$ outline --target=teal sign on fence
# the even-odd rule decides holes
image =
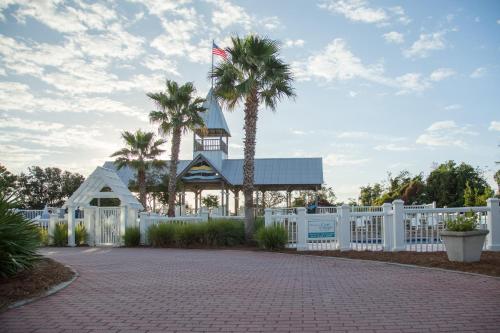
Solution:
[[[308,238],[314,238],[312,239],[323,238],[334,238],[335,236],[335,225],[334,221],[309,221],[308,226]]]

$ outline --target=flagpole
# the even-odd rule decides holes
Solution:
[[[211,84],[212,89],[213,91],[214,81],[213,75],[214,63],[214,59],[213,50],[214,44],[214,40],[212,40],[211,55],[211,73],[212,71]]]

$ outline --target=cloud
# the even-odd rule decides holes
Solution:
[[[367,163],[371,159],[365,158],[357,158],[349,155],[341,154],[328,154],[323,160],[325,164],[325,165],[330,166],[342,167],[343,166],[352,166],[361,165]]]
[[[413,150],[413,148],[408,146],[398,145],[399,144],[389,143],[391,144],[378,145],[374,147],[375,150],[382,151],[408,151]]]
[[[383,34],[385,41],[389,43],[400,44],[404,42],[404,35],[401,33],[394,31],[393,31]]]
[[[491,131],[500,131],[500,121],[491,121],[490,125],[488,129]]]
[[[480,78],[486,75],[487,71],[488,70],[484,67],[478,67],[470,74],[470,78],[477,79],[475,78]]]
[[[305,43],[305,41],[301,39],[294,40],[290,39],[285,39],[284,44],[285,47],[290,47],[288,48],[295,47],[303,47]]]
[[[428,56],[431,51],[446,49],[445,31],[440,31],[435,33],[425,34],[420,34],[419,39],[412,44],[411,47],[403,52],[404,56],[408,58],[424,58]]]
[[[456,74],[456,73],[453,69],[449,68],[440,68],[433,71],[430,76],[430,80],[435,81],[441,81]]]
[[[329,0],[319,4],[320,8],[330,11],[331,13],[343,15],[346,18],[354,22],[371,23],[380,26],[384,26],[389,25],[392,18],[396,22],[407,24],[411,21],[406,15],[404,9],[400,6],[384,8],[378,8],[370,7],[368,1],[362,0]]]
[[[477,135],[477,133],[470,130],[468,125],[462,126],[457,125],[455,121],[451,120],[447,120],[445,121],[439,121],[432,124],[417,138],[416,143],[432,147],[454,147],[452,146],[463,148],[467,147],[467,144],[462,139],[467,136]]]
[[[458,104],[450,104],[452,105],[448,105],[443,108],[448,111],[454,110],[457,110],[462,109],[462,105]]]
[[[158,71],[175,75],[180,77],[180,74],[177,69],[177,65],[175,61],[156,55],[149,55],[142,61],[142,65],[151,70],[152,71]]]

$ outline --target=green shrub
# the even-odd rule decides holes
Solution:
[[[60,225],[59,223],[55,225],[54,232],[52,239],[52,244],[55,246],[60,247],[67,246],[68,242],[68,229],[67,224],[61,223]]]
[[[265,225],[265,220],[263,216],[258,216],[260,217],[256,217],[254,226],[254,230],[257,231]]]
[[[130,247],[135,247],[140,245],[140,231],[139,227],[128,227],[130,228],[126,228],[123,238],[125,246]]]
[[[148,241],[153,247],[169,247],[175,245],[176,235],[176,225],[172,224],[167,224],[161,223],[159,224],[150,226],[147,231]]]
[[[12,209],[15,203],[13,199],[0,192],[0,276],[6,277],[16,274],[18,271],[32,267],[33,263],[40,257],[36,253],[40,241],[38,227],[19,213],[15,213]]]
[[[38,230],[39,242],[40,246],[48,246],[49,244],[49,239],[48,230],[46,229],[38,228]]]
[[[255,238],[259,246],[266,249],[273,250],[279,250],[285,248],[288,241],[288,236],[286,230],[282,226],[278,225],[271,225],[273,226],[264,227],[260,228],[256,233]]]
[[[478,225],[477,218],[474,214],[471,216],[459,216],[454,220],[448,220],[445,222],[445,226],[446,230],[451,231],[459,231],[457,232],[471,231],[476,230]]]
[[[81,224],[77,224],[77,225],[75,228],[75,244],[78,246],[82,245],[87,244],[88,235],[85,226]]]
[[[243,221],[233,220],[212,220],[207,223],[207,238],[209,246],[233,246],[243,244],[245,240],[244,227]]]
[[[178,246],[183,247],[199,246],[203,246],[207,245],[208,241],[208,230],[207,223],[194,223],[192,224],[175,224],[176,239]]]

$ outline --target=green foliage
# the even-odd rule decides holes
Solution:
[[[84,180],[83,176],[77,173],[71,173],[67,171],[63,171],[58,168],[43,168],[36,166],[28,168],[28,173],[22,173],[17,177],[16,188],[21,203],[25,208],[36,209],[43,209],[46,204],[53,207],[60,207],[64,202],[81,184]]]
[[[372,187],[369,183],[369,185],[360,187],[360,191],[359,200],[361,205],[366,206],[370,206],[374,205],[374,203],[381,195],[383,191],[381,184],[377,183],[375,183]]]
[[[478,225],[477,216],[473,213],[472,216],[458,216],[455,220],[451,220],[451,219],[445,222],[445,224],[446,230],[451,231],[463,232],[476,230]]]
[[[208,195],[202,198],[202,204],[207,207],[210,208],[215,208],[219,207],[218,196],[216,195]]]
[[[16,203],[12,198],[7,196],[2,192],[0,192],[0,276],[5,277],[13,275],[20,271],[31,267],[38,258],[36,251],[39,245],[40,240],[37,226],[30,221],[24,218],[22,214],[16,213],[11,209]]]
[[[258,231],[259,229],[264,227],[265,225],[265,218],[262,216],[255,218],[255,230]]]
[[[49,239],[48,230],[46,229],[38,228],[38,230],[39,242],[40,246],[48,246],[49,244]]]
[[[299,191],[298,196],[293,199],[292,204],[293,207],[305,207],[309,205],[318,201],[319,206],[329,206],[334,205],[337,198],[334,192],[332,187],[323,186],[317,191]]]
[[[159,224],[150,226],[147,231],[147,234],[149,242],[153,247],[170,247],[174,245],[176,238],[176,224],[169,224],[161,223]]]
[[[77,224],[75,228],[75,244],[78,246],[82,245],[87,244],[88,235],[85,226],[81,224]]]
[[[260,228],[256,233],[255,238],[259,246],[265,249],[274,250],[279,250],[284,249],[288,241],[288,237],[287,232],[282,226],[278,225],[274,225],[266,227]]]
[[[68,228],[67,224],[61,223],[60,225],[59,223],[55,225],[54,232],[52,239],[52,245],[58,247],[62,247],[67,246],[68,242]]]
[[[210,247],[233,246],[243,244],[244,240],[244,226],[241,221],[227,220],[212,220],[206,223],[195,223],[191,224],[173,223],[163,223],[152,226],[147,230],[149,242],[153,247]]]
[[[5,195],[9,195],[13,193],[15,190],[15,185],[17,178],[17,177],[8,171],[4,166],[0,164],[0,193],[4,193]]]
[[[125,246],[128,247],[134,247],[139,246],[140,242],[140,231],[139,227],[128,227],[130,228],[126,228],[123,238]]]

